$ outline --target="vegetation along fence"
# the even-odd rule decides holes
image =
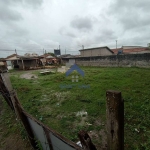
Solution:
[[[96,150],[95,146],[92,142],[88,134],[84,131],[80,131],[78,134],[79,139],[81,143],[82,147],[71,141],[62,136],[62,135],[51,129],[36,119],[34,118],[23,109],[17,97],[16,93],[13,89],[10,82],[9,75],[7,72],[3,73],[1,71],[0,76],[0,92],[3,96],[7,103],[10,107],[15,113],[18,119],[23,125],[28,135],[29,140],[31,144],[34,149],[38,149],[37,145],[37,141],[41,143],[40,144],[43,150]],[[124,112],[123,101],[121,96],[121,92],[113,91],[106,91],[106,102],[107,130],[107,149],[110,150],[123,150],[124,148]]]

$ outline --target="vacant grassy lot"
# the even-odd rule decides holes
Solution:
[[[14,72],[10,73],[13,87],[17,91],[19,99],[26,111],[32,115],[60,133],[71,140],[77,142],[78,140],[77,134],[80,129],[84,129],[88,131],[97,147],[102,148],[106,143],[105,123],[106,117],[106,106],[106,90],[117,90],[121,91],[124,99],[125,107],[125,149],[147,150],[150,149],[150,80],[150,70],[142,68],[106,68],[86,67],[82,67],[85,73],[85,78],[79,77],[79,83],[71,83],[71,76],[66,78],[64,73],[54,73],[47,75],[40,75],[39,71],[32,71],[33,74],[38,76],[38,78],[33,77],[32,79],[23,79],[19,76],[28,72]],[[90,88],[84,88],[80,85],[90,85]],[[77,74],[75,71],[73,74]],[[72,85],[74,86],[67,86]]]

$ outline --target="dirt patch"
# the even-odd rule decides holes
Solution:
[[[19,135],[13,134],[15,135],[11,135],[8,137],[3,141],[0,143],[3,145],[1,149],[2,150],[33,150],[33,149],[30,145],[29,143],[24,142],[20,136],[21,135]]]
[[[37,76],[29,72],[27,73],[25,73],[20,76],[20,78],[30,79],[34,79],[39,78]]]
[[[62,66],[61,68],[57,68],[57,72],[65,73],[67,70],[66,66]]]
[[[93,138],[94,139],[95,139],[99,141],[100,140],[102,141],[98,144],[96,144],[97,149],[100,150],[107,150],[107,145],[106,134],[104,130],[105,129],[101,129],[98,133],[98,131],[92,131],[88,132],[88,133],[90,137],[93,141],[94,142]]]

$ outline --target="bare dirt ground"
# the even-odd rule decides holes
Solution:
[[[39,78],[34,74],[32,74],[32,72],[28,72],[23,74],[19,77],[22,78],[28,79]]]
[[[32,73],[32,72],[36,70],[31,70],[26,72],[25,70],[23,73],[20,77],[20,78],[31,79],[35,79],[39,77]],[[57,72],[65,73],[67,69],[65,66],[60,67],[62,68],[57,68]],[[42,69],[38,70],[39,72],[48,71],[55,71],[52,69]]]

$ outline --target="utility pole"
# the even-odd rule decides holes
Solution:
[[[15,48],[15,53],[16,53],[16,55],[17,55],[17,52]],[[18,59],[17,59],[17,65],[18,65]],[[16,56],[17,57],[17,56]]]
[[[116,41],[116,51],[117,49],[117,39]]]
[[[17,56],[17,52],[15,48],[15,52]]]
[[[82,45],[82,49],[84,49],[84,45]]]

